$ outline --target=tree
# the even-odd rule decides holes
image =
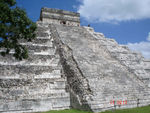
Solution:
[[[33,41],[31,40],[35,38],[35,36],[36,24],[29,19],[26,14],[25,10],[22,9],[16,6],[16,1],[14,0],[0,0],[0,37],[2,40],[0,43],[0,49],[1,49],[5,50],[1,52],[1,55],[5,56],[6,54],[10,54],[10,50],[14,49],[14,52],[13,56],[18,59],[20,60],[28,58],[28,52],[27,48],[19,43],[19,40],[22,39],[29,41]]]

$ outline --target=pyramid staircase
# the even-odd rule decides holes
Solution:
[[[63,109],[68,109],[70,106],[70,96],[68,92],[66,90],[66,78],[63,73],[63,71],[60,64],[60,58],[53,43],[53,39],[50,32],[48,25],[41,22],[37,22],[37,38],[31,42],[26,42],[23,40],[20,41],[21,44],[26,46],[28,48],[29,52],[29,58],[26,60],[19,61],[12,57],[13,52],[12,50],[11,52],[12,54],[8,55],[5,57],[0,56],[0,112],[14,113],[29,112],[35,112],[52,110]]]
[[[102,33],[96,33],[91,27],[80,27],[79,22],[79,14],[77,13],[54,9],[43,8],[41,12],[41,21],[37,22],[38,29],[36,30],[37,38],[31,42],[27,42],[24,40],[20,40],[20,44],[25,45],[29,51],[29,59],[20,61],[11,56],[15,52],[12,50],[10,55],[4,57],[0,56],[0,112],[9,113],[36,112],[53,110],[68,109],[71,107],[79,109],[88,110],[96,112],[115,109],[131,108],[150,105],[150,60],[145,60],[141,54],[133,52],[123,45],[119,45],[115,40],[106,38]]]
[[[52,25],[51,29],[53,33],[52,36],[58,38],[53,38],[59,46],[56,47],[60,49],[64,49],[59,52],[61,55],[61,61],[63,60],[67,62],[61,62],[66,76],[68,80],[75,80],[67,83],[70,85],[71,95],[71,105],[75,108],[86,110],[90,110],[96,112],[103,111],[111,109],[117,109],[130,108],[148,105],[150,105],[150,90],[149,86],[150,72],[149,74],[150,65],[149,61],[145,61],[143,57],[139,54],[131,51],[125,46],[118,45],[114,40],[105,38],[103,34],[94,32],[92,28],[86,27],[79,27],[56,25]],[[72,77],[66,72],[68,71],[77,72],[78,69],[80,73],[71,73],[74,74]],[[70,57],[66,57],[66,54],[71,54]],[[72,62],[68,60],[72,58]],[[65,67],[69,67],[70,69],[66,69]],[[141,71],[143,73],[137,73]],[[81,82],[75,82],[79,80]],[[80,93],[78,90],[76,89],[80,89]]]

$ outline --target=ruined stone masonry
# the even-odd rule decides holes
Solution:
[[[146,60],[140,53],[133,52],[123,45],[119,45],[115,40],[107,38],[101,33],[94,32],[94,30],[90,27],[80,26],[80,15],[77,13],[61,10],[46,8],[42,8],[40,18],[37,22],[38,29],[37,30],[37,38],[31,42],[26,42],[20,39],[20,43],[28,48],[29,52],[29,57],[27,60],[19,61],[14,58],[11,54],[4,57],[0,56],[0,112],[5,113],[20,113],[35,112],[66,109],[75,108],[85,110],[89,110],[95,112],[99,112],[107,110],[118,109],[131,108],[150,105],[150,60]],[[11,53],[13,53],[12,49]]]

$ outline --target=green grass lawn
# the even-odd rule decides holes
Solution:
[[[150,106],[146,106],[146,107],[137,108],[129,109],[120,110],[112,111],[100,112],[103,113],[150,113]]]
[[[103,113],[150,113],[150,106],[146,106],[146,107],[137,108],[129,109],[120,110],[110,111],[100,112]],[[43,112],[46,113],[93,113],[91,112],[83,111],[72,109],[71,110],[67,110],[55,111]]]
[[[71,110],[67,110],[55,111],[43,112],[46,113],[93,113],[91,112],[84,111],[72,109]]]

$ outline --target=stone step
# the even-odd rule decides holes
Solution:
[[[120,89],[117,93],[116,90],[108,92],[99,92],[97,91],[96,93],[96,90],[94,95],[99,95],[97,96],[101,95],[99,96],[104,95],[109,96],[114,95],[118,96],[118,95],[122,96],[120,95],[138,95],[136,96],[143,94],[141,95],[146,94],[150,94],[150,92],[148,91],[146,91],[146,89],[142,91],[135,90],[125,91],[120,91]]]
[[[57,78],[61,78],[62,75],[61,74],[60,70],[54,70],[50,73],[46,73],[46,72],[39,75],[35,75],[34,78],[37,79],[46,79]]]
[[[44,36],[43,38],[41,37],[37,38],[36,38],[30,42],[28,42],[24,40],[21,40],[18,42],[22,43],[26,43],[28,45],[32,45],[30,44],[37,45],[43,45],[51,47],[53,47],[52,39],[50,38],[51,39],[47,38],[47,40]]]
[[[13,65],[7,65],[9,66],[5,65],[6,66],[2,65],[4,66],[0,66],[0,79],[26,79],[28,78],[33,79],[31,78],[38,79],[44,79],[59,78],[62,76],[61,72],[60,68],[61,70],[61,66],[34,66],[36,65],[32,66],[28,66],[30,65],[26,66],[25,65],[23,66],[19,66],[21,67],[17,66],[16,67]]]
[[[144,70],[149,74],[149,79],[150,77],[150,68],[148,69],[148,68]]]
[[[68,97],[66,98],[56,98],[52,99],[54,98],[47,99],[49,98],[45,99],[29,99],[13,100],[8,100],[7,103],[4,99],[4,101],[0,101],[3,104],[0,104],[0,112],[18,113],[27,112],[40,112],[52,110],[64,109],[64,108],[68,109],[70,106],[70,98]]]
[[[112,84],[114,83],[110,83],[111,87],[110,89],[109,86],[106,86],[107,84],[106,85],[101,82],[97,83],[97,82],[96,80],[94,85],[94,81],[89,83],[91,84],[91,89],[96,92],[97,92],[101,91],[106,90],[106,91],[103,91],[107,93],[107,90],[110,92],[119,92],[117,91],[122,92],[130,91],[128,92],[132,91],[130,92],[135,91],[137,91],[142,92],[140,91],[145,91],[145,85],[137,86],[136,84],[134,88],[130,86],[126,83],[122,84],[119,85],[121,86],[115,85]],[[133,83],[137,83],[139,82],[135,82]]]
[[[104,46],[111,52],[117,52],[122,53],[126,53],[130,52],[130,50],[127,46],[123,45],[118,45],[118,44],[114,39],[104,38],[103,40],[99,40],[99,43],[103,46]]]
[[[56,49],[53,47],[49,47],[45,45],[46,46],[32,45],[25,45],[25,46],[28,50],[29,55],[30,54],[41,55],[55,55]],[[14,50],[12,50],[11,49],[10,54],[13,54],[14,52]],[[1,52],[5,51],[5,49],[0,49],[0,53]]]
[[[108,103],[109,102],[104,102],[95,104],[91,104],[91,107],[94,109],[107,109],[107,111],[110,107],[111,109],[114,107],[116,108],[114,109],[118,108],[122,108],[120,109],[125,108],[130,108],[131,106],[134,107],[132,106],[136,107],[140,106],[142,104],[149,105],[148,102],[150,102],[150,101],[146,102],[147,103],[141,102],[138,103],[136,100],[130,100],[132,101],[127,100],[127,104],[119,103],[120,102],[117,103],[116,101],[115,106],[114,104],[110,104],[110,102]]]
[[[46,32],[42,32],[38,31],[36,34],[36,37],[49,37],[50,35],[50,33]]]
[[[0,55],[0,61],[2,65],[2,61],[4,63],[12,64],[10,63],[20,63],[21,65],[22,62],[27,64],[27,63],[31,64],[29,63],[36,63],[40,62],[44,64],[45,64],[45,62],[55,63],[56,61],[60,59],[59,55],[40,55],[36,54],[38,55],[34,54],[29,54],[29,57],[26,59],[20,61],[20,60],[15,59],[15,57],[13,57],[13,54],[9,54],[4,57]]]
[[[146,60],[142,61],[144,62],[144,68],[149,74],[150,72],[150,60]]]
[[[38,83],[36,87],[33,87],[35,89],[31,89],[32,87],[33,86],[24,86],[20,88],[14,89],[16,88],[10,88],[9,91],[6,87],[5,90],[3,87],[2,90],[3,92],[0,93],[4,96],[1,96],[1,99],[5,99],[9,100],[10,99],[12,100],[16,98],[17,97],[19,99],[36,99],[40,98],[38,99],[51,98],[59,98],[68,97],[69,95],[69,93],[66,93],[65,88],[49,88],[49,89],[44,87],[44,86],[41,85],[40,87],[43,87],[43,89],[41,88],[38,89],[38,85],[39,85]]]
[[[105,101],[97,102],[99,101],[95,102],[96,101],[90,102],[90,106],[93,108],[97,108],[95,109],[100,108],[105,108],[115,106],[115,107],[120,106],[120,107],[123,106],[135,105],[136,108],[138,105],[139,103],[139,105],[145,103],[147,104],[145,105],[149,105],[150,100],[146,100],[148,101],[144,100],[140,99],[141,100],[124,100],[127,101],[123,103],[123,102],[124,101],[120,100],[115,100],[115,104],[112,103],[111,105],[111,102],[107,101]],[[120,103],[119,101],[120,101],[122,102]]]
[[[123,98],[132,97],[143,97],[145,96],[149,97],[150,95],[149,93],[146,93],[142,92],[144,93],[132,92],[124,92],[126,93],[121,93],[107,94],[98,94],[94,96],[98,97],[102,98],[100,97],[104,98],[102,97],[108,97],[106,98],[110,97],[109,98],[113,97],[121,98],[125,97]],[[114,96],[114,95],[115,95],[116,96]]]
[[[130,104],[124,105],[115,105],[117,106],[106,104],[104,105],[102,104],[98,105],[92,105],[91,108],[93,111],[93,112],[97,112],[109,110],[122,109],[123,109],[127,108],[125,109],[129,108],[133,108],[137,107],[137,104],[132,104],[128,105]]]
[[[5,89],[5,88],[8,90],[12,89],[10,88],[14,89],[18,87],[19,89],[21,88],[22,90],[22,87],[32,87],[28,89],[33,89],[34,91],[34,88],[38,88],[39,87],[40,89],[40,85],[46,88],[50,88],[54,87],[54,86],[58,88],[61,87],[65,88],[65,84],[66,78],[64,78],[60,77],[62,78],[57,78],[41,79],[33,79],[35,80],[31,79],[19,79],[21,78],[17,79],[0,79],[0,84],[1,88]],[[8,87],[9,89],[7,89]]]
[[[61,75],[60,70],[54,70],[51,72],[45,72],[38,74],[29,74],[29,75],[25,73],[18,73],[11,75],[12,74],[8,75],[10,74],[4,75],[0,75],[0,79],[30,79],[28,78],[33,79],[31,78],[38,79],[57,79],[61,78],[62,74]]]
[[[31,42],[21,41],[23,42],[20,41],[21,46],[22,45],[33,46],[40,46],[41,47],[42,46],[53,47],[52,39],[37,39],[39,38],[36,39]]]
[[[53,56],[55,55],[29,55],[29,58],[24,60],[20,60],[22,61],[15,59],[12,55],[8,55],[4,57],[2,56],[0,56],[0,65],[26,65],[24,66],[28,65],[31,66],[29,65],[44,66],[57,66],[59,63],[60,59],[58,55]]]
[[[64,91],[63,93],[59,92],[59,89],[58,92],[54,91],[56,92],[46,93],[40,93],[40,92],[36,94],[34,94],[23,96],[19,96],[18,100],[19,99],[39,99],[37,98],[42,99],[46,99],[46,98],[50,99],[51,97],[51,99],[58,98],[66,98],[70,96],[70,94]]]
[[[108,96],[110,95],[103,96],[105,95],[101,96],[97,96],[92,99],[97,100],[105,98],[103,99],[107,100],[112,100],[110,99],[119,100],[117,99],[123,100],[121,99],[126,100],[139,99],[149,99],[150,101],[150,94],[143,94],[137,95],[133,95],[129,94],[131,95],[126,95],[114,96],[112,95]]]
[[[118,46],[116,45],[118,44],[114,41],[111,40],[113,39],[100,38],[102,37],[98,38],[100,37],[96,37],[96,40],[97,38],[100,44],[100,46],[108,47],[109,48]]]
[[[96,92],[95,92],[98,96],[99,94],[102,95],[100,94],[107,95],[116,95],[114,94],[118,95],[116,94],[120,95],[118,94],[122,95],[120,94],[124,95],[128,95],[131,94],[132,95],[137,94],[135,95],[146,94],[150,94],[148,90],[147,92],[146,89],[142,91],[134,90],[125,91],[121,90],[123,91],[119,90],[118,93],[115,89],[114,91],[112,90],[109,92],[98,92],[100,93]]]
[[[62,67],[60,65],[56,66],[51,66],[47,65],[47,66],[42,65],[36,66],[38,65],[0,65],[0,73],[1,77],[7,77],[5,76],[10,77],[13,75],[14,79],[16,77],[27,76],[25,77],[30,77],[31,74],[31,77],[35,75],[39,75],[45,73],[50,73],[54,70],[60,70]]]
[[[40,46],[38,45],[25,45],[28,49],[29,53],[37,52],[38,53],[39,52],[40,53],[44,52],[42,53],[47,52],[50,54],[54,54],[55,50],[55,48],[53,47],[49,47],[45,45]]]
[[[128,97],[124,98],[126,97],[120,97],[116,98],[118,97],[114,98],[115,97],[109,98],[110,97],[106,98],[93,97],[91,101],[88,102],[91,104],[97,104],[106,103],[110,103],[114,101],[116,102],[119,101],[123,101],[121,102],[126,101],[150,101],[150,97],[146,96],[142,97],[144,98],[140,97],[142,98],[131,98],[133,97],[127,98]]]
[[[23,60],[25,61],[11,62],[5,62],[1,61],[0,63],[0,67],[2,65],[6,66],[4,65],[9,65],[13,66],[11,65],[20,66],[58,66],[59,64],[59,60],[61,59],[57,59],[55,58],[53,59],[48,59],[44,62],[42,62],[42,59],[38,60],[38,59],[33,60],[35,61],[28,61],[30,60],[27,61]]]
[[[50,24],[42,21],[37,21],[37,23],[36,21],[37,27],[44,27],[48,28],[49,25]]]
[[[51,34],[49,37],[36,37],[37,40],[49,40],[53,41],[52,36],[51,38]]]
[[[115,89],[113,90],[108,90],[108,92],[103,92],[103,94],[109,94],[107,93],[114,94],[118,94],[116,93],[120,94],[118,93],[122,94],[126,94],[131,93],[136,94],[147,91],[144,89],[142,90],[144,91],[134,90],[131,89],[127,90],[122,90],[116,91]],[[94,90],[92,91],[97,92],[101,91],[102,90]],[[102,92],[99,93],[101,94]]]
[[[147,74],[149,73],[146,73],[144,69],[138,69],[140,70],[136,69],[135,68],[134,73],[140,77],[141,76],[142,77],[143,75],[143,78],[150,75]]]
[[[119,53],[121,54],[117,54],[119,55],[115,57],[121,61],[129,61],[133,62],[142,60],[142,57],[134,54],[127,54]]]
[[[43,25],[44,26],[41,26],[37,25],[36,33],[37,32],[44,32],[49,31],[49,27],[47,25],[47,27]]]
[[[102,99],[105,99],[104,101],[108,100],[106,101],[111,101],[112,99],[115,100],[126,100],[139,99],[149,99],[150,101],[150,94],[144,94],[140,93],[142,94],[133,94],[125,95],[121,94],[123,95],[120,94],[120,96],[108,95],[107,95],[99,96],[101,95],[97,96],[91,98],[95,101],[97,101],[102,100],[103,101]]]

